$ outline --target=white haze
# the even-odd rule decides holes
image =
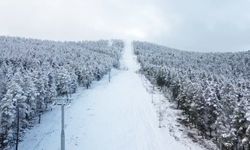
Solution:
[[[0,0],[0,35],[29,37],[42,39],[63,40],[91,40],[117,38],[149,41],[181,49],[200,51],[238,51],[250,49],[250,0],[202,0],[190,0],[188,1],[182,0],[92,0]]]

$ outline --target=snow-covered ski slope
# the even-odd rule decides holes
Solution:
[[[171,134],[167,128],[158,128],[158,119],[155,106],[151,103],[151,94],[147,92],[142,79],[140,75],[136,71],[140,68],[132,51],[131,45],[129,42],[126,46],[121,63],[121,70],[113,70],[111,74],[111,83],[108,82],[108,76],[106,76],[100,81],[94,83],[90,89],[86,90],[80,88],[77,93],[73,96],[73,100],[71,104],[65,108],[65,124],[66,146],[66,150],[186,150],[190,149],[197,150],[203,149],[198,144],[190,142],[192,140],[184,139],[176,140]],[[60,108],[59,106],[48,112],[42,116],[42,123],[37,125],[25,134],[24,141],[20,143],[20,150],[60,150],[60,131],[61,127],[60,120]]]

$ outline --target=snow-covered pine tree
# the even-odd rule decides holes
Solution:
[[[22,126],[26,126],[27,124],[25,117],[25,116],[27,112],[27,106],[25,102],[26,98],[24,94],[23,90],[20,84],[20,83],[22,79],[19,71],[14,75],[13,80],[12,80],[8,82],[7,87],[7,92],[4,97],[1,101],[1,106],[0,104],[1,110],[1,133],[5,140],[3,141],[2,146],[10,146],[12,141],[16,138],[15,135],[16,128],[17,122],[16,123],[17,117],[20,117],[20,123]],[[20,116],[17,116],[17,108],[19,108],[20,114]]]

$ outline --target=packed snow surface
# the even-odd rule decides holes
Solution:
[[[100,81],[94,83],[90,89],[86,90],[82,88],[79,88],[78,92],[72,96],[72,103],[65,108],[65,124],[66,146],[66,150],[187,150],[191,149],[198,150],[203,149],[198,144],[194,143],[189,139],[181,139],[177,140],[171,133],[168,125],[164,128],[157,127],[159,123],[156,108],[151,102],[152,96],[145,88],[145,82],[137,72],[139,66],[132,51],[131,45],[129,42],[126,46],[121,63],[121,70],[113,70],[111,73],[111,82],[108,81],[108,76],[106,76]],[[50,112],[45,113],[42,117],[41,124],[38,124],[26,133],[23,142],[20,143],[19,150],[60,150],[61,115],[60,108],[61,107],[57,106]],[[170,119],[171,123],[175,119]]]

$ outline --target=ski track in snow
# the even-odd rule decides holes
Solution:
[[[132,51],[131,44],[127,43],[125,49],[121,62],[121,66],[122,70],[112,70],[111,75],[111,83],[108,82],[108,76],[105,76],[101,81],[93,83],[91,88],[87,90],[83,88],[79,88],[76,94],[73,95],[73,100],[71,104],[65,108],[65,124],[66,146],[66,150],[175,150],[187,150],[191,149],[198,150],[204,149],[196,143],[192,143],[190,139],[185,139],[177,140],[171,131],[171,123],[164,128],[158,128],[158,119],[155,106],[151,103],[151,95],[144,86],[147,86],[140,75],[135,72],[140,68]],[[36,125],[26,133],[23,142],[20,143],[19,150],[60,150],[61,113],[59,105],[50,112],[45,113],[42,117],[41,124]],[[172,114],[166,114],[172,117],[173,118]],[[173,122],[173,119],[168,120]]]

